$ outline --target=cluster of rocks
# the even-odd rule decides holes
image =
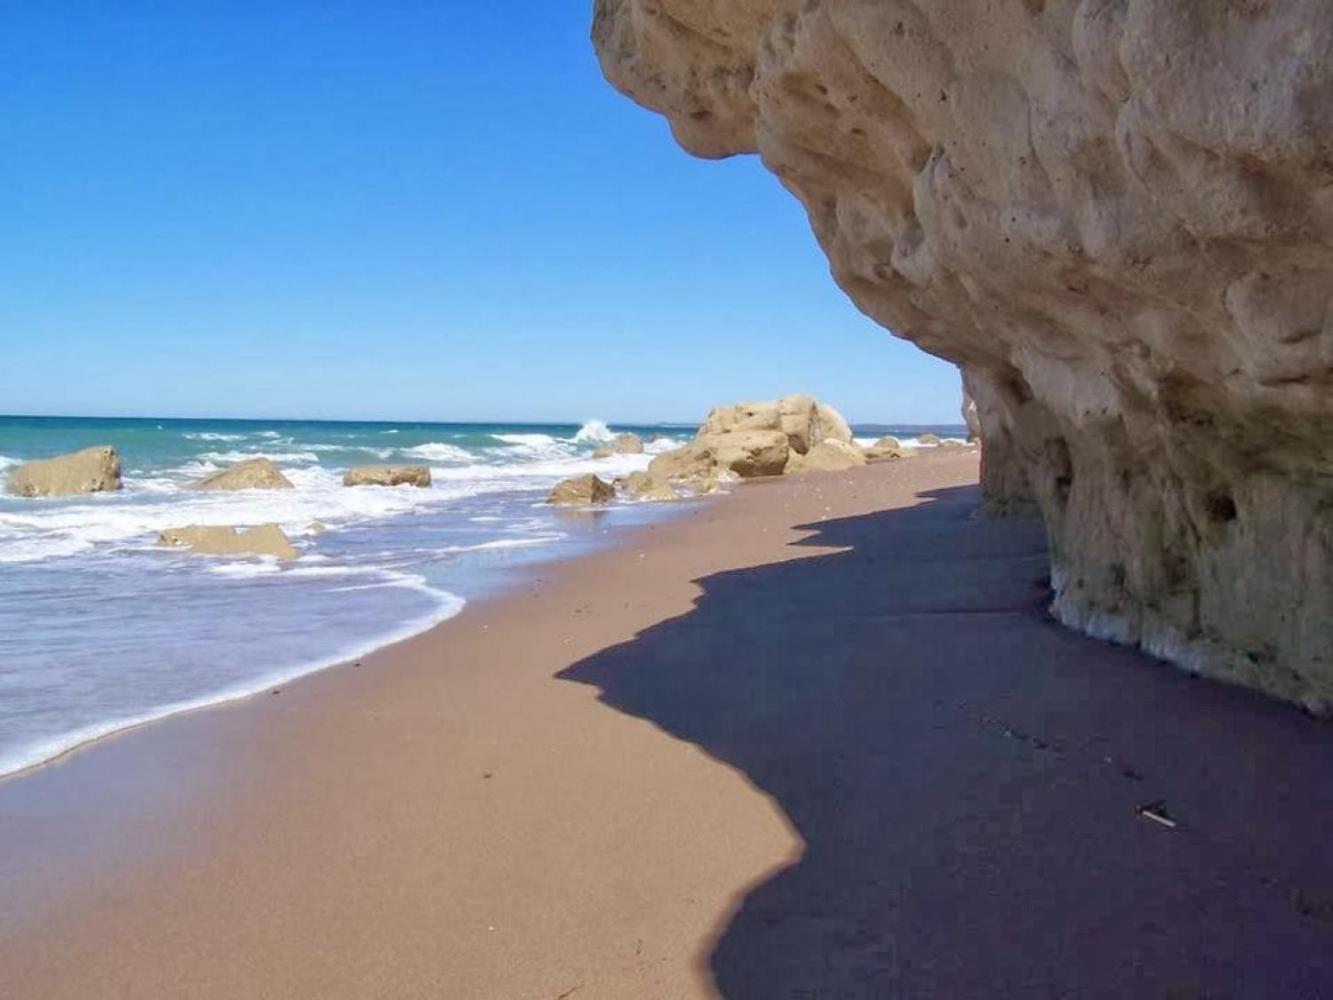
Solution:
[[[123,488],[120,458],[114,446],[96,446],[67,454],[26,462],[15,469],[7,481],[8,492],[23,497],[53,497],[116,491]],[[271,523],[248,528],[230,526],[194,525],[166,529],[159,534],[158,545],[184,548],[200,554],[272,556],[284,560],[297,558],[297,551],[280,527]],[[256,456],[210,474],[191,485],[193,490],[208,491],[255,489],[289,490],[295,487],[270,459]],[[352,468],[343,477],[344,486],[368,485],[430,487],[431,474],[426,466],[369,465]],[[323,525],[312,525],[312,530],[323,530]]]
[[[594,474],[563,480],[551,493],[547,502],[558,505],[582,505],[608,503],[618,496],[633,500],[667,501],[714,492],[727,481],[768,476],[845,471],[873,461],[900,459],[911,453],[894,437],[883,437],[865,449],[855,443],[850,426],[834,408],[808,395],[794,395],[767,402],[749,402],[713,408],[689,444],[654,456],[646,472],[635,472],[608,483]],[[644,444],[634,435],[625,433],[597,452],[594,457],[642,453]],[[927,433],[919,443],[944,448],[961,448],[966,446]]]
[[[608,482],[593,473],[563,480],[551,491],[547,502],[561,507],[605,504],[617,499],[664,502],[716,492],[726,482],[753,477],[843,471],[877,460],[903,458],[907,453],[897,439],[888,436],[863,449],[854,443],[850,427],[835,409],[807,395],[793,395],[769,402],[738,404],[713,408],[690,443],[655,456],[646,471],[636,471]],[[23,497],[61,496],[120,490],[123,486],[119,455],[113,446],[101,446],[21,464],[8,478],[8,491]],[[213,555],[262,555],[291,560],[298,554],[279,526],[268,523],[251,528],[191,525],[161,531],[158,544]],[[294,489],[294,484],[267,457],[254,457],[205,476],[190,487],[201,491]],[[344,486],[432,486],[430,469],[421,465],[367,465],[350,468],[343,477]],[[645,443],[634,433],[622,433],[593,453],[594,459],[645,453]],[[927,434],[919,438],[922,444],[963,447]]]

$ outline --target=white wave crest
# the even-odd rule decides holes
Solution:
[[[201,453],[196,457],[203,461],[223,463],[233,463],[258,458],[267,458],[275,462],[301,462],[305,463],[318,462],[318,455],[312,451],[263,451],[245,452],[236,450],[221,452],[207,452]]]
[[[496,434],[490,435],[495,439],[514,446],[531,448],[546,447],[557,443],[556,439],[549,435],[540,433],[514,433],[512,434]]]
[[[573,438],[574,442],[580,444],[592,443],[593,444],[611,441],[615,437],[604,421],[596,419],[589,419],[583,423]]]
[[[434,462],[471,462],[475,460],[475,456],[467,450],[457,446],[441,442],[428,442],[421,445],[400,450],[400,454],[424,459]]]

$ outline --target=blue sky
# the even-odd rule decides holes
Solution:
[[[674,145],[663,120],[623,99],[603,81],[587,39],[591,2],[350,2],[0,3],[0,148],[0,275],[0,413],[440,419],[696,420],[715,402],[811,390],[859,421],[955,422],[957,374],[861,316],[834,286],[800,207],[752,157],[711,163],[692,159]]]

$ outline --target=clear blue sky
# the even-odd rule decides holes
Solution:
[[[955,422],[959,389],[954,369],[891,337],[857,312],[834,286],[800,207],[754,159],[698,162],[674,146],[664,121],[616,94],[602,79],[588,42],[591,0],[216,2],[0,2],[0,219],[0,413],[453,419],[696,420],[715,402],[811,390],[859,421]]]

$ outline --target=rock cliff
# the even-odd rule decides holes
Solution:
[[[895,333],[961,366],[982,427],[985,502],[997,512],[1039,505],[1049,527],[1055,611],[1063,621],[1097,635],[1137,644],[1193,670],[1245,683],[1325,712],[1333,705],[1333,48],[1333,4],[1315,0],[597,0],[593,36],[605,73],[626,95],[667,115],[679,143],[704,158],[755,152],[805,206],[837,280],[861,309]]]

